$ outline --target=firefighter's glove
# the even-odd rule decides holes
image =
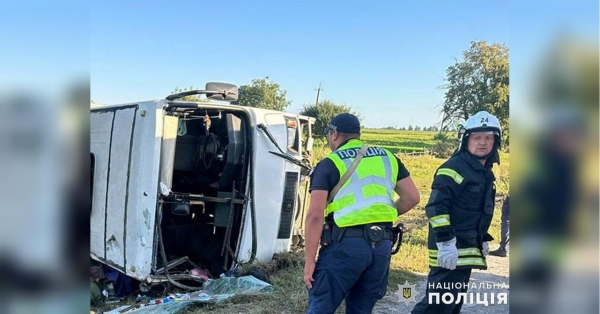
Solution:
[[[482,252],[484,257],[488,255],[489,253],[489,245],[487,241],[484,241],[482,244]]]
[[[450,240],[445,242],[437,242],[436,244],[438,248],[438,255],[437,255],[439,267],[445,268],[451,270],[455,270],[459,254],[456,245],[456,237]]]

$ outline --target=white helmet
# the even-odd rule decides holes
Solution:
[[[497,147],[501,147],[502,130],[498,119],[486,111],[480,111],[475,114],[471,116],[459,130],[460,137],[462,146],[463,142],[471,133],[476,132],[491,132],[495,135]]]

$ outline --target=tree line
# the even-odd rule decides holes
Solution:
[[[470,47],[463,52],[462,59],[447,67],[444,83],[441,87],[444,91],[444,102],[439,108],[442,118],[439,126],[426,126],[410,125],[406,127],[388,126],[383,129],[394,129],[412,131],[456,131],[456,126],[478,111],[485,110],[498,117],[504,130],[504,139],[508,144],[509,106],[509,67],[508,63],[509,51],[505,45],[496,43],[490,44],[485,41],[472,41]],[[267,77],[254,79],[248,84],[240,86],[238,100],[231,104],[282,111],[286,111],[291,102],[287,97],[287,91]],[[348,112],[355,114],[362,120],[360,113],[355,111],[349,105],[337,103],[329,98],[315,103],[304,105],[298,114],[315,117],[314,134],[323,134],[329,122],[335,115]],[[207,101],[207,99],[196,96],[189,96],[182,99],[188,101]],[[172,93],[198,89],[193,86],[186,88],[175,88]]]
[[[230,104],[280,111],[285,111],[291,103],[287,98],[287,91],[283,89],[280,85],[272,81],[268,77],[253,79],[251,83],[246,85],[241,85],[238,89],[238,100]],[[317,120],[313,126],[313,134],[318,135],[323,134],[332,118],[341,113],[353,113],[361,119],[360,113],[354,110],[349,106],[335,102],[329,99],[319,100],[318,104],[314,103],[304,105],[298,114],[313,117]],[[193,95],[181,98],[185,101],[211,101],[203,96]],[[191,90],[200,89],[193,86],[185,88],[176,87],[170,94],[173,94]]]
[[[409,125],[408,127],[390,126],[384,127],[379,129],[387,130],[391,130],[412,131],[422,131],[433,132],[446,131],[450,131],[450,127],[446,126],[442,129],[436,125],[432,126],[423,126],[423,127],[416,125],[417,126]]]

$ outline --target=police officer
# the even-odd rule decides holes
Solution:
[[[451,158],[442,164],[435,173],[430,197],[425,209],[429,222],[428,246],[430,271],[428,276],[427,293],[412,311],[413,314],[428,313],[442,314],[447,313],[459,313],[465,297],[459,298],[459,293],[466,293],[472,268],[487,269],[485,256],[488,252],[487,242],[494,239],[487,233],[493,217],[495,192],[495,178],[492,171],[493,163],[499,163],[499,149],[502,132],[498,119],[485,111],[480,111],[468,119],[460,130],[460,145]],[[454,297],[450,303],[443,302],[441,296],[451,292]],[[439,297],[429,296],[436,293]]]
[[[401,161],[386,149],[370,147],[348,180],[335,195],[332,201],[328,202],[329,195],[352,164],[363,144],[360,140],[360,123],[356,116],[349,114],[340,114],[331,120],[326,133],[332,153],[318,163],[311,175],[311,198],[306,220],[305,260],[304,279],[309,295],[308,313],[334,313],[343,300],[346,299],[346,313],[370,313],[376,302],[385,295],[387,284],[392,245],[391,238],[391,227],[397,216],[407,212],[419,202],[419,193],[407,170]],[[316,263],[315,259],[320,241],[322,245]],[[394,191],[401,197],[394,201]]]

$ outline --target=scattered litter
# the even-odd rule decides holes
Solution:
[[[201,278],[206,281],[207,281],[210,279],[208,275],[204,270],[196,268],[193,269],[189,271],[190,275],[195,276]]]
[[[138,294],[138,295],[135,300],[136,303],[143,302],[148,302],[151,298],[149,296],[143,295]]]
[[[221,276],[220,279],[208,281],[205,285],[203,290],[195,293],[196,294],[205,294],[210,297],[208,302],[219,302],[234,296],[234,295],[248,293],[269,293],[273,291],[273,286],[252,276],[230,277]]]
[[[109,312],[105,312],[104,314],[112,314],[125,313],[121,311],[128,309],[132,306],[129,305],[124,305],[126,306],[121,306]]]
[[[173,314],[193,303],[218,303],[228,299],[238,294],[255,293],[270,293],[274,290],[271,285],[252,276],[234,277],[227,277],[222,275],[219,279],[214,280],[210,279],[206,282],[203,290],[197,292],[182,294],[172,294],[164,298],[145,300],[144,296],[138,295],[135,302],[144,302],[139,304],[122,306],[104,314],[118,314],[125,313],[148,314],[156,313],[167,314]]]

